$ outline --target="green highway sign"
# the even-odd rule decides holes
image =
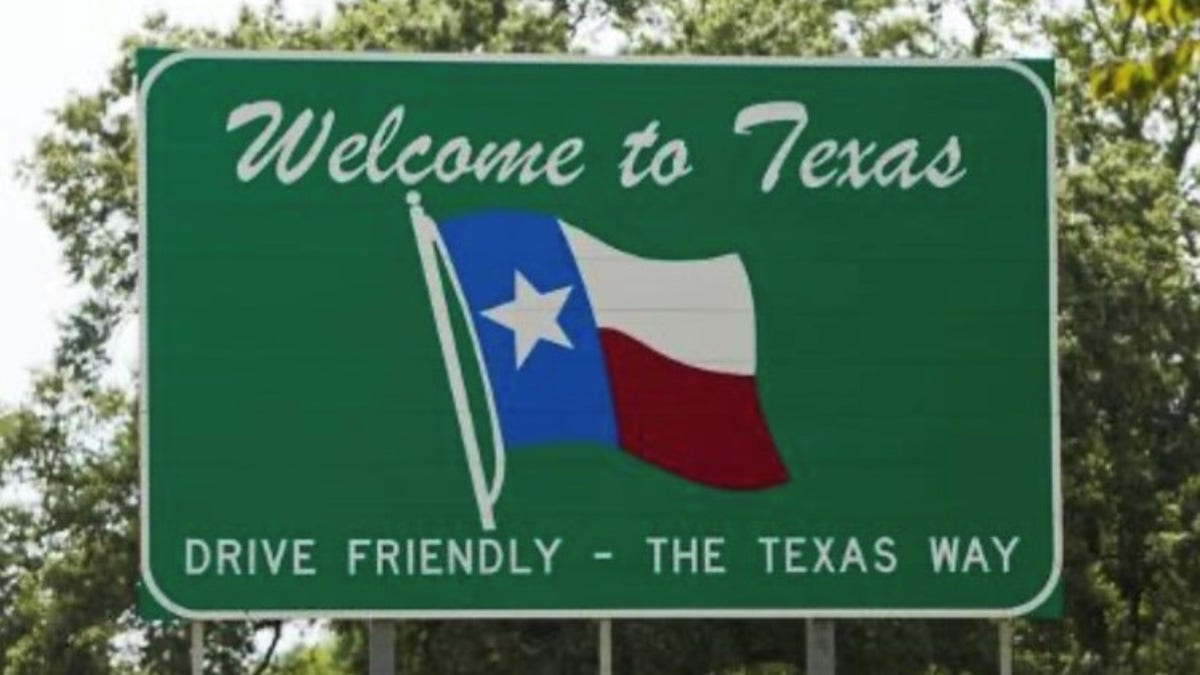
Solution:
[[[1057,587],[1062,555],[1058,446],[1051,99],[1041,63],[759,59],[663,59],[145,51],[138,53],[142,280],[142,575],[163,610],[186,618],[305,617],[561,617],[1012,616],[1041,606]]]

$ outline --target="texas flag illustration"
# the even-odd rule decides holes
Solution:
[[[486,211],[436,222],[425,213],[416,194],[410,194],[411,215],[457,410],[467,411],[461,362],[448,319],[451,305],[463,312],[482,376],[496,446],[492,481],[486,481],[469,412],[458,416],[484,528],[493,528],[491,512],[503,483],[504,451],[561,443],[589,443],[621,450],[684,479],[724,490],[756,490],[777,485],[788,480],[761,409],[756,386],[755,310],[748,276],[738,254],[686,261],[653,260],[626,253],[551,215],[505,210]],[[439,264],[450,284],[445,289]]]

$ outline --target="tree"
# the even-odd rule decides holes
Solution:
[[[884,0],[557,0],[538,4],[509,0],[366,0],[342,3],[326,22],[288,20],[278,6],[243,13],[229,31],[196,30],[156,17],[122,46],[122,57],[99,92],[69,97],[21,169],[62,247],[67,270],[89,293],[64,324],[53,368],[40,375],[31,399],[0,417],[0,486],[24,485],[30,498],[0,504],[0,673],[186,673],[185,636],[179,626],[146,624],[133,613],[137,532],[136,399],[130,392],[104,385],[107,344],[117,325],[135,315],[136,255],[132,49],[138,44],[288,49],[562,51],[571,47],[582,23],[608,17],[628,32],[633,51],[721,54],[995,56],[1047,40],[1064,60],[1057,86],[1061,408],[1066,525],[1066,615],[1061,622],[1022,621],[1018,628],[1018,660],[1024,671],[1093,673],[1200,672],[1200,447],[1197,423],[1200,418],[1200,293],[1195,272],[1198,208],[1188,156],[1200,127],[1200,84],[1188,68],[1150,86],[1098,87],[1097,67],[1166,54],[1188,35],[1190,14],[1155,23],[1145,3],[1069,5],[1053,11],[1031,0],[948,0],[932,3]],[[409,673],[583,673],[594,669],[595,629],[590,622],[430,622],[399,622],[398,661]],[[792,621],[627,622],[614,626],[620,672],[798,672],[803,659],[800,623]],[[840,622],[839,657],[843,673],[982,673],[995,668],[994,626],[982,621]],[[328,666],[361,673],[365,639],[362,623],[336,623],[331,643],[284,656],[273,672],[303,672]],[[241,672],[250,662],[252,624],[223,623],[210,640],[213,672]]]
[[[1140,26],[1134,17],[1089,3],[1085,12],[1052,20],[1049,26],[1070,66],[1060,103],[1060,296],[1063,441],[1068,537],[1067,598],[1072,607],[1063,631],[1044,630],[1041,639],[1055,638],[1059,664],[1097,672],[1189,671],[1198,667],[1195,646],[1198,613],[1184,605],[1197,596],[1195,477],[1200,470],[1200,448],[1197,444],[1197,333],[1200,307],[1195,265],[1197,212],[1193,173],[1186,156],[1196,142],[1200,96],[1194,74],[1180,73],[1172,86],[1148,90],[1135,97],[1092,97],[1081,83],[1095,65],[1167,48],[1171,34]]]
[[[1111,58],[1093,69],[1091,79],[1093,93],[1102,97],[1110,96],[1131,101],[1142,101],[1161,91],[1171,91],[1193,72],[1198,46],[1197,32],[1200,27],[1200,6],[1192,0],[1117,0],[1112,8],[1097,6],[1097,0],[1088,0],[1088,9],[1099,24],[1103,15],[1114,12],[1120,23],[1106,36]]]
[[[548,12],[520,2],[474,0],[462,2],[376,0],[342,5],[329,23],[288,20],[277,2],[260,12],[244,9],[229,32],[186,28],[157,15],[120,47],[122,56],[99,92],[71,96],[55,114],[53,129],[41,138],[19,172],[36,192],[46,223],[62,243],[65,263],[72,280],[86,289],[87,296],[64,322],[52,369],[38,377],[33,397],[7,418],[0,441],[0,485],[23,485],[36,496],[32,504],[4,506],[0,530],[0,584],[7,591],[0,600],[0,660],[4,675],[27,673],[114,673],[121,667],[153,673],[187,672],[186,639],[180,626],[146,625],[134,613],[137,572],[137,446],[136,403],[133,394],[101,385],[108,362],[107,347],[116,327],[136,314],[136,213],[135,130],[131,101],[134,88],[133,50],[139,45],[257,49],[432,50],[562,50],[567,47],[568,27],[588,5],[558,5]],[[208,642],[212,672],[241,673],[252,649],[251,634],[258,626],[225,622],[213,631]]]
[[[339,648],[341,644],[335,639],[327,639],[320,643],[310,646],[299,646],[284,654],[265,671],[264,675],[350,675],[361,670],[353,670],[346,661]]]

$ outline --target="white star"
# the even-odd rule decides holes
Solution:
[[[572,286],[567,286],[545,293],[538,291],[518,269],[514,279],[514,299],[483,311],[481,315],[514,331],[514,340],[516,365],[519,369],[539,342],[545,340],[569,349],[574,347],[559,323],[558,318],[572,290]]]

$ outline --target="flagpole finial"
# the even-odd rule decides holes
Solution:
[[[410,218],[414,225],[421,223],[428,224],[429,218],[422,205],[421,196],[419,192],[415,190],[410,190],[406,195],[406,201],[409,208]]]

